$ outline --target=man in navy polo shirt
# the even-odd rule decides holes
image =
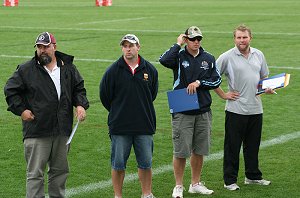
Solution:
[[[156,97],[158,89],[158,73],[154,66],[139,55],[140,45],[139,39],[134,34],[127,34],[121,40],[120,44],[123,54],[120,58],[109,67],[103,76],[100,85],[100,98],[103,105],[109,112],[108,119],[109,132],[111,141],[111,154],[112,180],[115,196],[115,198],[122,198],[122,188],[125,175],[126,164],[130,153],[131,147],[133,146],[135,153],[138,166],[138,173],[141,184],[142,192],[142,198],[154,198],[152,191],[152,170],[153,138],[156,128],[156,117],[153,102]]]

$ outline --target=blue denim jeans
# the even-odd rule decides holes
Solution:
[[[133,146],[138,166],[138,168],[143,169],[150,169],[152,166],[153,144],[153,136],[151,135],[111,135],[111,165],[114,170],[125,170],[126,168],[126,164],[130,154],[131,148]]]

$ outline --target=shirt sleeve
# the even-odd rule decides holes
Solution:
[[[263,53],[261,51],[261,63],[260,78],[262,79],[267,77],[268,75],[269,77],[269,71],[265,57]]]
[[[7,104],[8,104],[8,109],[6,110],[10,111],[16,115],[20,116],[25,109],[26,111],[26,106],[24,101],[22,97],[22,93],[24,92],[25,88],[19,69],[17,69],[12,76],[12,77],[9,78],[4,88],[4,92]]]
[[[111,107],[111,103],[113,96],[113,85],[112,78],[108,77],[110,76],[111,69],[109,68],[104,74],[100,83],[99,90],[99,94],[101,102],[103,105],[107,110],[108,111],[110,111]]]
[[[160,56],[159,61],[162,65],[168,68],[175,69],[173,68],[178,68],[178,62],[179,62],[178,58],[178,54],[181,48],[178,44],[174,44],[171,48],[166,51]]]
[[[215,89],[219,87],[222,81],[221,78],[220,74],[217,68],[216,67],[216,63],[214,57],[209,70],[205,76],[203,77],[205,78],[200,79],[200,87],[203,89]]]
[[[153,87],[152,97],[152,101],[154,101],[156,98],[158,91],[158,83],[159,85],[158,80],[158,73],[156,69],[154,69],[153,74],[154,78],[153,76],[153,83],[152,87]]]
[[[74,80],[75,78],[74,85],[73,100],[73,104],[76,108],[76,106],[81,106],[86,109],[90,108],[89,107],[89,102],[86,95],[86,90],[84,86],[84,81],[78,70],[77,70],[75,66],[74,67]]]
[[[223,75],[226,70],[227,62],[226,64],[225,54],[221,54],[217,60],[216,61],[216,66],[219,71],[220,75]]]

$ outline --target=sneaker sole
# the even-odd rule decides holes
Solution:
[[[236,191],[241,189],[239,188],[233,189],[225,188],[226,189],[232,191]]]
[[[197,194],[210,195],[214,193],[214,191],[209,193],[204,193],[191,191],[187,191],[191,194]]]
[[[240,189],[239,187],[234,189],[229,188],[224,185],[224,188],[231,191],[236,191]]]
[[[271,184],[272,183],[267,184],[263,184],[256,182],[244,182],[245,185],[258,185],[267,186]]]

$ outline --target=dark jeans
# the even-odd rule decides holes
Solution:
[[[248,179],[253,179],[257,180],[262,179],[262,174],[259,168],[258,156],[261,137],[263,114],[247,115],[241,115],[226,111],[225,122],[225,130],[224,153],[223,169],[224,177],[224,181],[226,185],[229,185],[237,182],[238,172],[239,168],[239,164],[240,148],[243,143],[243,151],[245,166],[245,174]]]

